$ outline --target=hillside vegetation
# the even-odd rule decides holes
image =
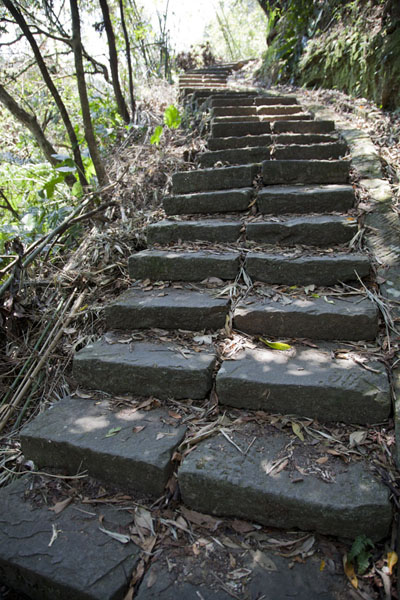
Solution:
[[[302,0],[284,0],[277,2],[258,0],[268,18],[267,49],[260,74],[261,80],[267,84],[288,83],[309,87],[320,87],[334,89],[371,100],[383,109],[394,110],[400,107],[400,3],[396,0],[324,0],[309,2]]]

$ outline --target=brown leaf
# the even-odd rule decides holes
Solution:
[[[317,463],[320,464],[325,464],[329,459],[329,457],[325,456],[323,456],[316,460]]]
[[[137,426],[132,429],[133,433],[138,433],[145,429],[145,426]]]
[[[173,411],[174,410],[169,410],[168,412],[169,416],[170,416],[175,419],[181,419],[182,417],[183,416],[178,413]]]
[[[73,498],[69,497],[62,501],[57,502],[54,506],[50,507],[49,510],[54,512],[57,516],[59,514],[72,502]]]
[[[245,521],[242,521],[236,519],[232,521],[231,526],[237,533],[241,533],[244,534],[254,530],[254,525]]]
[[[221,522],[221,521],[214,518],[208,515],[197,512],[186,508],[182,506],[180,510],[184,517],[190,522],[200,526],[203,526],[212,531],[216,530]]]

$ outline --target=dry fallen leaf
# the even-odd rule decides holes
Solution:
[[[392,571],[394,566],[397,564],[398,560],[398,556],[396,552],[394,551],[389,551],[387,555],[387,562],[390,576],[391,574],[392,576]]]
[[[301,431],[301,427],[298,423],[294,422],[292,422],[292,428],[293,432],[300,440],[304,442],[304,436],[302,432]]]
[[[240,533],[245,534],[251,532],[249,531],[254,531],[255,528],[253,524],[247,522],[236,519],[232,521],[231,526],[237,533]]]
[[[54,512],[57,516],[59,514],[72,502],[73,498],[69,497],[62,501],[57,502],[54,506],[50,507],[49,510]]]
[[[251,554],[254,562],[265,570],[268,571],[277,571],[277,568],[275,564],[269,556],[263,552],[259,550],[255,551],[251,551]]]
[[[365,442],[367,438],[368,432],[366,431],[356,431],[352,433],[351,433],[349,437],[349,447],[352,448]]]

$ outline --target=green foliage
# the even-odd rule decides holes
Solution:
[[[348,561],[356,565],[358,575],[363,575],[367,571],[372,555],[371,549],[375,548],[373,543],[368,537],[364,535],[360,535],[355,539],[353,543],[350,551],[347,556]]]
[[[170,128],[177,129],[181,123],[181,116],[179,111],[177,107],[173,105],[169,105],[171,106],[168,106],[164,113],[164,122],[166,126]]]
[[[71,168],[66,165],[55,169],[46,163],[19,165],[4,163],[0,165],[0,186],[19,218],[9,211],[1,209],[0,216],[0,253],[4,255],[4,245],[6,241],[18,236],[24,244],[28,244],[56,227],[73,210],[64,180],[67,173]]]
[[[176,129],[181,125],[182,117],[177,107],[173,105],[169,105],[164,112],[164,126],[160,125],[156,127],[150,139],[150,143],[157,146],[160,144],[161,138],[164,131],[164,127],[165,126],[171,129]]]

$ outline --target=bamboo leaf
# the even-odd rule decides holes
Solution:
[[[285,351],[290,349],[293,347],[288,344],[280,342],[272,342],[264,338],[260,337],[259,340],[266,345],[272,349],[278,350],[281,351]]]

